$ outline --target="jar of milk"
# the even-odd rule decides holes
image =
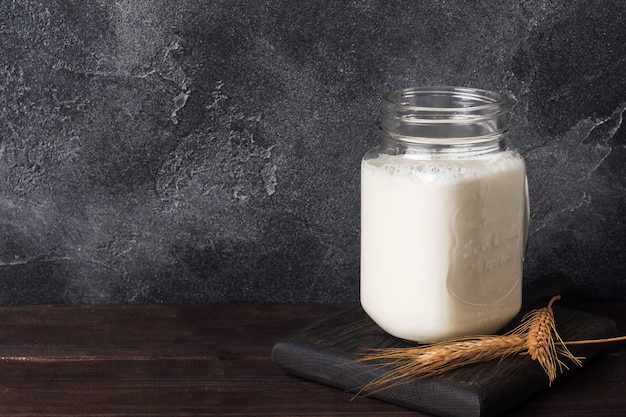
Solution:
[[[454,87],[425,87],[393,91],[383,96],[380,114],[380,143],[363,157],[361,168],[361,304],[368,315],[382,328],[393,336],[419,342],[433,342],[458,336],[496,333],[518,313],[521,306],[522,267],[528,231],[529,206],[525,165],[521,156],[506,147],[505,140],[508,133],[508,105],[506,96],[484,90]]]

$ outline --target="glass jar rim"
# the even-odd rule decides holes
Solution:
[[[504,140],[508,133],[508,96],[492,91],[467,87],[441,86],[443,87],[416,87],[392,91],[385,94],[382,99],[379,116],[380,116],[379,133],[390,140],[409,143],[422,143],[438,146],[451,146],[463,144],[496,143]]]
[[[443,113],[470,113],[475,112],[482,113],[486,111],[491,116],[508,111],[508,98],[503,94],[489,90],[467,87],[445,86],[427,86],[423,87],[414,87],[390,91],[384,94],[382,98],[384,111],[386,103],[404,111],[430,114]],[[426,99],[436,104],[436,97],[447,99],[447,106],[423,104]]]

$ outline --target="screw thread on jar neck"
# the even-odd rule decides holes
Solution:
[[[505,139],[508,134],[508,99],[499,93],[479,89],[456,87],[419,87],[393,91],[384,95],[381,103],[379,132],[384,139],[403,147],[440,152],[462,152],[466,151],[482,153],[506,149]]]

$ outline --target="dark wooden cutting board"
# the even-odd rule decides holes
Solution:
[[[483,416],[497,416],[549,385],[548,378],[539,365],[528,357],[515,355],[502,360],[472,365],[435,377],[411,380],[404,384],[376,393],[372,397],[412,409],[439,416],[460,417]],[[275,364],[286,371],[297,376],[353,392],[382,374],[385,371],[370,364],[355,362],[369,348],[413,346],[412,343],[390,336],[377,326],[358,305],[297,331],[276,343],[273,348],[272,357]],[[616,336],[616,324],[610,319],[555,305],[554,310],[557,327],[563,340],[595,339]],[[537,280],[525,290],[525,300],[522,314],[531,309],[543,306],[552,295],[571,292],[571,282],[562,276],[552,275]],[[600,352],[604,345],[571,346],[570,350],[577,356],[584,356],[583,364]],[[566,362],[569,367],[557,380],[567,373],[576,369],[576,365]],[[509,328],[519,324],[521,315],[511,322]],[[364,400],[356,397],[355,401]]]

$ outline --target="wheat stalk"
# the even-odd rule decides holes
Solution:
[[[377,349],[359,359],[360,362],[377,361],[378,365],[389,369],[383,375],[362,387],[359,393],[365,392],[372,394],[403,383],[414,376],[423,377],[435,376],[474,363],[485,362],[505,357],[509,355],[522,352],[525,348],[525,339],[520,335],[514,334],[499,336],[476,336],[463,338],[437,343],[407,348],[393,348]]]
[[[357,395],[364,393],[372,394],[406,382],[413,378],[421,378],[435,376],[471,364],[505,358],[512,354],[523,354],[538,362],[548,376],[549,384],[552,385],[559,372],[563,373],[563,368],[569,369],[560,357],[565,357],[578,366],[582,366],[582,362],[568,350],[566,344],[598,343],[605,341],[626,340],[626,337],[587,341],[564,342],[557,332],[552,307],[554,302],[560,299],[559,295],[551,299],[546,307],[532,311],[524,316],[520,325],[511,331],[503,335],[473,336],[450,340],[431,344],[405,348],[390,348],[376,349],[358,359],[358,362],[375,362],[377,366],[388,368],[386,372],[363,387]]]

